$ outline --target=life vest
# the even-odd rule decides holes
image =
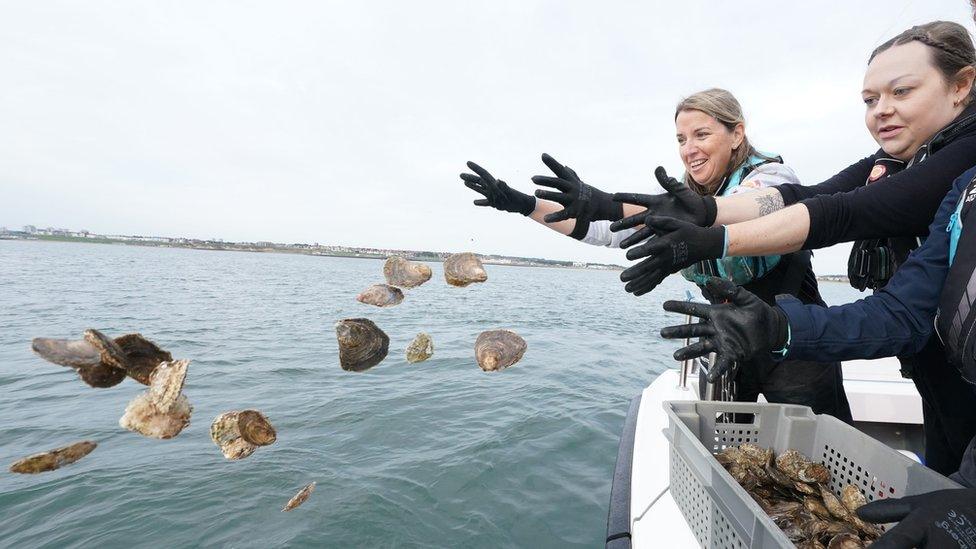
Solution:
[[[903,237],[859,240],[854,242],[848,260],[848,277],[850,285],[861,292],[867,289],[877,290],[885,286],[899,266],[904,262],[911,251],[920,245],[918,239]],[[887,157],[877,158],[865,184],[870,185],[893,175],[913,165],[916,158],[924,159],[925,155],[913,157],[913,162],[909,163],[893,158]]]
[[[731,257],[701,261],[680,271],[683,277],[699,286],[703,286],[710,277],[718,277],[729,280],[740,286],[747,284],[762,277],[776,266],[780,260],[780,255],[753,257]],[[762,153],[752,155],[737,169],[725,179],[715,196],[726,196],[732,193],[742,182],[746,176],[762,165],[773,163],[783,163],[782,158],[776,155],[769,155]]]
[[[948,361],[959,369],[964,379],[971,383],[976,383],[976,335],[973,328],[976,323],[976,254],[976,229],[964,230],[967,226],[976,227],[976,211],[973,207],[976,202],[976,177],[974,177],[961,197],[954,212],[951,216],[946,230],[950,233],[949,248],[949,260],[950,268],[943,287],[935,323],[936,331],[945,348]]]
[[[920,246],[923,239],[912,237],[888,238],[860,240],[854,242],[848,261],[848,276],[851,286],[861,291],[869,288],[875,291],[885,286],[899,266],[904,263],[911,251]],[[884,157],[877,160],[864,185],[872,184],[924,161],[960,134],[970,129],[976,122],[976,113],[972,113],[970,105],[965,114],[941,130],[920,147],[911,160],[906,163],[890,157]]]

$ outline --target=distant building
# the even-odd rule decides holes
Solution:
[[[37,229],[35,226],[31,225],[25,225],[22,230],[26,233],[29,234],[35,234],[37,233]]]

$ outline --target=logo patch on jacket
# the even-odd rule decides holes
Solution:
[[[876,181],[885,175],[887,168],[882,164],[875,164],[870,173],[868,180],[869,183]]]

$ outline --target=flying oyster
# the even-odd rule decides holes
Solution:
[[[340,320],[335,326],[339,348],[339,358],[342,369],[349,371],[362,372],[378,364],[387,356],[389,347],[389,337],[370,320],[363,318],[354,318]]]
[[[128,334],[112,340],[96,329],[89,329],[84,332],[84,340],[73,340],[42,338],[33,338],[32,343],[32,350],[46,360],[53,363],[77,369],[80,376],[85,383],[92,387],[103,388],[114,386],[121,382],[127,374],[140,383],[148,385],[151,373],[161,362],[172,361],[172,356],[138,334]]]
[[[128,405],[119,421],[120,426],[151,438],[168,439],[178,435],[190,422],[192,408],[186,396],[181,393],[185,381],[189,360],[182,359],[171,362],[162,362],[152,374],[149,388],[141,394],[136,396]]]
[[[125,354],[126,371],[131,378],[144,385],[150,385],[152,374],[161,363],[173,361],[172,354],[161,349],[153,342],[144,338],[141,334],[128,334],[115,338],[115,342]]]
[[[366,289],[356,297],[359,302],[380,307],[394,306],[402,302],[404,295],[402,291],[398,288],[387,284],[375,284]]]
[[[478,364],[485,371],[499,371],[516,363],[521,359],[527,348],[525,340],[515,333],[508,330],[491,330],[480,333],[475,344],[475,353]]]
[[[420,332],[408,346],[406,350],[406,358],[409,363],[415,363],[424,361],[431,357],[434,351],[431,337],[426,333]]]
[[[451,286],[464,287],[472,283],[478,283],[487,281],[487,274],[480,259],[474,254],[469,252],[451,255],[444,261],[444,273],[446,280]]]
[[[288,501],[281,511],[284,512],[289,511],[303,504],[307,500],[314,490],[316,485],[314,481],[304,487],[294,496]]]
[[[403,288],[413,288],[421,285],[430,279],[432,275],[431,268],[423,263],[411,262],[400,256],[395,255],[388,258],[385,263],[383,269],[384,275],[388,284]]]
[[[238,460],[249,456],[260,446],[272,445],[276,440],[276,431],[267,418],[261,412],[254,410],[243,410],[226,412],[217,416],[211,424],[211,438],[227,459]]]
[[[14,462],[10,467],[11,473],[34,474],[57,469],[64,465],[76,462],[94,450],[97,446],[96,442],[86,440],[45,452],[31,455]]]

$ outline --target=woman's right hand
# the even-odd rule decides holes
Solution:
[[[631,193],[616,193],[612,196],[614,201],[643,206],[648,210],[614,222],[610,230],[615,232],[625,229],[636,227],[642,224],[646,215],[650,214],[659,217],[668,217],[695,224],[701,227],[711,227],[716,220],[717,208],[714,197],[698,195],[683,183],[668,175],[663,167],[658,167],[654,172],[659,183],[666,193],[654,195]],[[646,230],[642,238],[650,237],[650,232]]]
[[[466,166],[477,175],[466,173],[460,174],[460,178],[464,181],[465,186],[477,192],[485,197],[474,201],[475,206],[489,206],[502,211],[517,213],[527,216],[534,211],[536,204],[536,198],[511,188],[503,181],[497,180],[486,170],[473,162],[468,161]]]

